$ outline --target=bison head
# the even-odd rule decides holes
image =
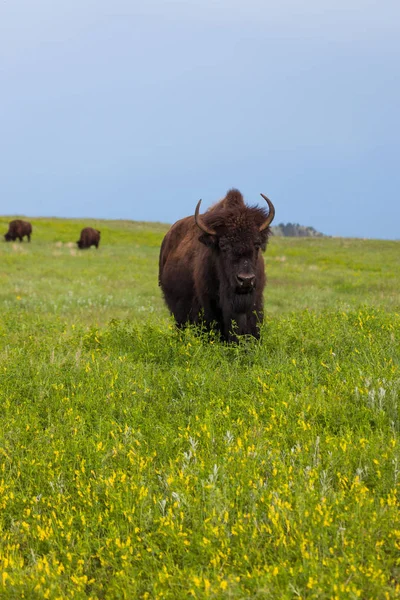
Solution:
[[[229,288],[231,293],[240,295],[252,293],[257,285],[257,267],[260,250],[265,250],[269,232],[268,228],[275,215],[275,210],[271,201],[261,193],[270,208],[267,215],[264,209],[244,205],[230,208],[221,204],[220,211],[218,205],[206,213],[203,219],[199,214],[201,199],[197,205],[195,213],[195,222],[202,232],[199,241],[211,249],[215,257],[219,278],[223,280]]]
[[[11,241],[14,239],[12,234],[9,232],[7,232],[4,236],[6,242]]]

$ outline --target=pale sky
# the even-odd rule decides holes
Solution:
[[[400,239],[399,191],[400,187],[400,1],[340,0],[247,0],[137,1],[119,0],[0,0],[0,214],[39,216],[118,218],[170,222],[192,213],[200,197],[205,207],[223,196],[229,187],[238,187],[250,204],[260,201],[259,192],[269,195],[276,207],[276,224],[287,221],[310,225],[329,235]]]

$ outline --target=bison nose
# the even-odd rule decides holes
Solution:
[[[240,285],[241,286],[245,287],[249,287],[254,285],[255,278],[255,274],[238,274],[237,276],[237,280]]]

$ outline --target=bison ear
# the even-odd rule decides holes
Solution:
[[[261,233],[261,248],[263,252],[266,250],[267,245],[270,233],[270,229],[268,228],[262,232]]]
[[[210,248],[214,249],[218,247],[218,240],[217,236],[208,234],[207,233],[203,233],[198,239],[201,243]]]

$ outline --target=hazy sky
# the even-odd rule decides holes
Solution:
[[[0,214],[107,217],[171,222],[192,213],[200,197],[205,207],[224,195],[229,187],[239,187],[249,203],[258,202],[260,191],[268,195],[276,205],[276,222],[298,222],[333,235],[400,239],[400,1],[359,0],[191,0],[181,1],[141,0],[0,0]]]

